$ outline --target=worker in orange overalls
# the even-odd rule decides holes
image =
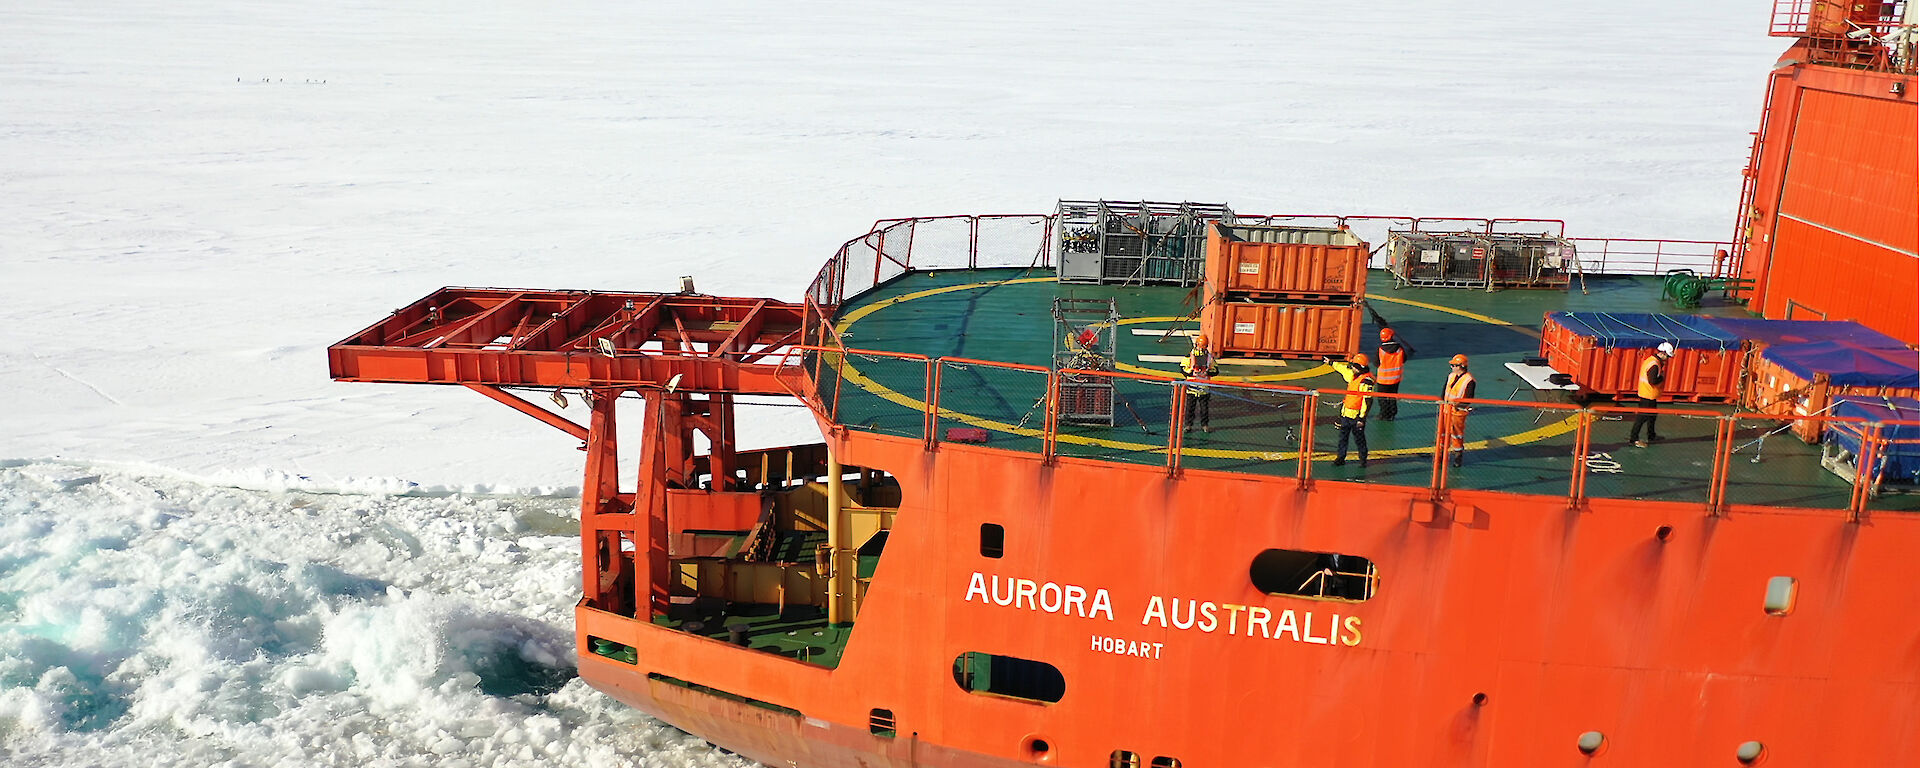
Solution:
[[[1397,393],[1403,376],[1404,366],[1412,349],[1398,339],[1394,330],[1389,327],[1382,327],[1379,333],[1380,344],[1378,348],[1379,366],[1374,376],[1376,393]],[[1381,421],[1394,421],[1397,415],[1399,401],[1395,398],[1382,398],[1378,406],[1378,416]]]
[[[1443,402],[1440,409],[1440,417],[1443,421],[1447,449],[1450,453],[1452,465],[1458,467],[1464,463],[1464,425],[1471,406],[1461,401],[1475,397],[1476,381],[1468,369],[1468,358],[1463,354],[1456,354],[1449,361],[1451,371],[1443,391]]]
[[[1663,439],[1657,434],[1656,423],[1657,414],[1651,410],[1657,407],[1659,399],[1663,394],[1663,386],[1666,376],[1666,364],[1674,352],[1673,344],[1663,341],[1641,364],[1637,384],[1638,407],[1650,410],[1637,415],[1630,432],[1630,442],[1637,447],[1646,447],[1651,443]],[[1646,442],[1639,439],[1643,425],[1646,430]]]
[[[1346,361],[1328,360],[1345,381],[1348,392],[1343,398],[1339,418],[1335,421],[1339,434],[1333,466],[1344,466],[1350,435],[1357,448],[1360,467],[1367,467],[1369,457],[1365,429],[1365,423],[1370,395],[1375,386],[1368,357],[1360,353],[1355,353]]]

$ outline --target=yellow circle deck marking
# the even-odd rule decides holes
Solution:
[[[1537,331],[1502,320],[1488,316],[1444,306],[1404,299],[1393,298],[1374,294],[1367,294],[1366,299],[1385,301],[1454,315],[1505,328],[1538,339],[1542,338],[1541,334]]]
[[[877,311],[912,300],[947,293],[1021,283],[1054,282],[1057,278],[1045,277],[963,284],[919,291],[883,300],[846,314],[835,327],[843,335],[854,323]],[[925,414],[927,402],[895,391],[870,378],[848,362],[841,367],[840,376],[880,398]],[[1478,450],[1491,446],[1495,440],[1508,445],[1534,442],[1575,430],[1578,417],[1570,415],[1563,420],[1501,438],[1491,438],[1463,443],[1466,449]],[[985,418],[941,407],[936,417],[1023,437],[1044,438],[1044,431]],[[1464,317],[1539,338],[1538,332],[1492,317],[1438,305],[1368,294],[1367,299],[1376,299]],[[1090,437],[1056,432],[1056,442],[1142,452],[1164,454],[1167,446]],[[1296,460],[1298,451],[1272,452],[1230,450],[1185,447],[1180,452],[1184,456],[1231,459]],[[1247,381],[1279,381],[1319,376],[1333,369],[1324,364],[1305,371],[1250,377],[1220,377],[1216,380]],[[1432,453],[1434,445],[1370,451],[1371,456],[1423,455]],[[1185,322],[1180,316],[1121,319],[1120,325],[1160,322]],[[1165,375],[1167,371],[1115,362],[1116,368],[1146,375]],[[827,353],[824,357],[840,361],[840,354]],[[1312,460],[1331,461],[1329,454]]]

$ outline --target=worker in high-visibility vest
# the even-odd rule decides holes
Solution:
[[[1210,394],[1205,384],[1217,371],[1216,362],[1209,346],[1208,338],[1203,334],[1194,334],[1192,338],[1192,349],[1181,362],[1182,375],[1190,382],[1186,389],[1188,399],[1184,421],[1185,426],[1191,428],[1197,420],[1203,431],[1210,432]]]
[[[1357,449],[1360,467],[1368,465],[1369,455],[1365,431],[1365,424],[1370,396],[1375,386],[1368,357],[1360,353],[1356,353],[1344,361],[1328,360],[1345,381],[1348,392],[1342,399],[1339,416],[1335,423],[1339,433],[1333,466],[1342,466],[1345,462],[1350,436]]]
[[[1663,342],[1642,363],[1639,370],[1636,392],[1639,407],[1648,410],[1637,415],[1630,432],[1629,441],[1637,447],[1647,447],[1649,443],[1663,439],[1657,433],[1656,422],[1657,414],[1653,412],[1664,391],[1663,386],[1666,379],[1667,361],[1673,356],[1674,348],[1671,343]],[[1641,440],[1640,436],[1643,426],[1646,431],[1646,441]]]
[[[1450,373],[1443,390],[1443,401],[1440,408],[1440,417],[1443,421],[1446,449],[1450,454],[1452,466],[1462,466],[1464,459],[1464,427],[1470,405],[1462,401],[1475,397],[1476,382],[1469,370],[1467,355],[1457,353],[1449,361]]]
[[[1380,342],[1378,348],[1379,366],[1374,375],[1375,391],[1381,393],[1398,393],[1403,376],[1405,364],[1411,351],[1397,336],[1396,332],[1390,327],[1382,327],[1379,333]],[[1398,398],[1379,398],[1376,410],[1380,421],[1391,421],[1396,420],[1399,402]]]

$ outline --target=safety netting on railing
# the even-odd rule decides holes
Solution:
[[[1848,509],[1852,500],[1853,482],[1834,474],[1820,463],[1821,445],[1805,443],[1792,429],[1795,420],[1773,416],[1747,415],[1733,419],[1730,452],[1725,468],[1727,503],[1831,509]]]
[[[835,307],[910,271],[1020,267],[1047,269],[1052,268],[1051,217],[1045,214],[953,216],[879,221],[870,232],[847,242],[819,272],[808,290],[808,299],[822,307]]]
[[[1300,452],[1306,429],[1304,417],[1314,402],[1306,391],[1288,388],[1186,383],[1179,456],[1182,467],[1281,476],[1295,476],[1299,473]]]
[[[1431,398],[1408,397],[1396,399],[1378,396],[1368,399],[1366,419],[1346,429],[1348,446],[1346,461],[1337,465],[1343,420],[1344,393],[1321,392],[1319,416],[1316,420],[1315,439],[1320,451],[1319,458],[1312,470],[1315,477],[1326,480],[1350,480],[1372,484],[1427,488],[1433,481],[1433,453],[1440,427],[1454,409]],[[1359,464],[1358,438],[1361,433],[1365,435],[1369,450],[1365,467]],[[1393,419],[1387,420],[1385,412],[1390,402],[1395,404]]]
[[[1036,453],[1042,451],[1048,428],[1048,371],[1040,367],[945,359],[936,364],[936,398],[935,441],[981,445]]]
[[[1057,455],[1132,463],[1163,465],[1167,462],[1175,384],[1172,380],[1098,371],[1066,370],[1057,375],[1058,407],[1056,449]]]
[[[836,392],[835,411],[838,423],[850,429],[906,437],[923,437],[926,430],[929,362],[926,357],[918,355],[850,350],[842,356],[842,364],[834,369],[841,383]]]
[[[1165,467],[1167,471],[1221,471],[1429,489],[1437,495],[1455,489],[1566,497],[1570,506],[1606,499],[1683,503],[1719,511],[1741,507],[1920,512],[1920,421],[1869,422],[1860,418],[1772,416],[1743,413],[1734,408],[1670,403],[1649,409],[1621,403],[1595,406],[1486,400],[1451,403],[1420,395],[1370,396],[1364,421],[1342,418],[1348,392],[1303,390],[1228,381],[1190,382],[1163,377],[1096,371],[1051,372],[1038,366],[855,350],[843,353],[815,350],[788,356],[782,381],[811,380],[817,412],[849,429],[944,444],[975,445],[1060,457]],[[1348,442],[1345,460],[1337,462],[1343,431]],[[1366,465],[1361,466],[1360,436],[1367,438]]]
[[[1676,408],[1644,409],[1624,406],[1595,408],[1585,459],[1585,496],[1599,498],[1708,503],[1711,499],[1716,450],[1719,444],[1719,412]],[[1655,417],[1651,424],[1641,421],[1641,416],[1650,413]]]

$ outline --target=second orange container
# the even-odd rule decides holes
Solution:
[[[1221,356],[1316,357],[1326,355],[1343,355],[1358,348],[1363,316],[1359,303],[1331,304],[1302,304],[1235,301],[1210,302],[1203,312],[1202,324]]]

